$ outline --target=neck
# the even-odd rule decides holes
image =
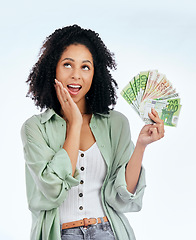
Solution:
[[[77,103],[76,103],[78,108],[80,111],[82,115],[90,114],[91,113],[88,108],[86,104],[86,102],[81,102],[81,101]]]

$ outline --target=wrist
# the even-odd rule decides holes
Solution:
[[[67,131],[72,131],[76,132],[81,130],[82,126],[82,123],[78,122],[74,122],[70,123],[68,121],[67,126]]]
[[[146,151],[145,150],[147,145],[142,143],[139,141],[137,141],[135,148],[136,149],[142,152]]]
[[[81,128],[83,123],[83,119],[77,118],[70,120],[65,117],[62,118],[66,121],[67,127],[68,129],[68,127],[71,128]]]

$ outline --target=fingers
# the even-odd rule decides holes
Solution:
[[[58,99],[60,103],[61,103],[63,99],[62,99],[60,86],[56,79],[55,80],[55,86],[54,84],[57,96]]]
[[[151,113],[148,114],[151,119],[156,123],[161,123],[163,120],[160,119],[158,114],[156,110],[153,108],[151,109]]]
[[[77,105],[74,101],[70,95],[68,91],[63,85],[62,83],[55,79],[55,86],[57,97],[61,105],[61,114],[65,121],[71,125],[78,126],[78,124],[81,126],[83,119],[79,109]]]
[[[164,123],[159,123],[161,124],[156,124],[157,126],[158,132],[160,136],[160,138],[164,137],[165,130],[164,129]]]
[[[158,140],[159,140],[164,137],[164,133],[160,133],[158,129],[158,127],[155,127],[153,124],[153,126],[149,128],[148,133],[148,134],[150,137],[151,141],[149,142],[154,142]]]
[[[64,104],[69,102],[71,98],[71,96],[70,96],[68,91],[63,87],[62,83],[55,79],[55,84],[56,82],[55,87],[57,95],[57,96],[62,107],[63,107]]]
[[[154,135],[158,135],[158,131],[156,127],[152,127],[150,129],[149,127],[149,132],[152,136],[152,133]]]
[[[155,123],[152,128],[150,128],[152,132],[152,134],[156,134],[158,139],[163,138],[164,136],[165,131],[164,128],[164,121],[161,119],[160,118],[157,112],[153,107],[150,114],[149,112],[149,116]],[[156,131],[154,130],[156,127]]]
[[[159,139],[160,139],[164,137],[164,133],[165,133],[164,129],[164,125],[158,124],[154,124],[153,127],[150,128],[150,132],[151,130],[152,134],[156,134],[158,140]]]

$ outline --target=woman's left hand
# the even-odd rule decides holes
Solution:
[[[149,113],[149,117],[156,123],[152,124],[149,124],[144,126],[141,131],[138,138],[137,143],[138,144],[143,147],[145,148],[147,145],[160,139],[164,137],[164,124],[163,120],[160,119],[158,114],[154,108],[153,110],[152,108],[151,113]]]

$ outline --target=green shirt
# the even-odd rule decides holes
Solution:
[[[26,184],[28,204],[30,210],[32,214],[32,219],[31,240],[61,240],[60,231],[59,206],[66,198],[69,189],[79,184],[80,180],[79,172],[76,170],[72,178],[72,167],[71,162],[67,153],[62,147],[64,143],[66,134],[66,122],[50,108],[43,113],[33,116],[24,123],[22,127],[21,134],[24,148],[24,152],[26,171]],[[133,231],[127,219],[123,213],[140,210],[142,206],[142,201],[145,185],[145,171],[142,167],[135,195],[127,191],[125,177],[125,168],[134,150],[134,146],[131,140],[130,130],[128,121],[126,117],[117,111],[110,111],[110,114],[97,114],[92,116],[90,126],[92,132],[96,140],[99,149],[107,165],[107,173],[101,191],[101,198],[104,210],[110,222],[117,240],[134,240],[135,238]]]

